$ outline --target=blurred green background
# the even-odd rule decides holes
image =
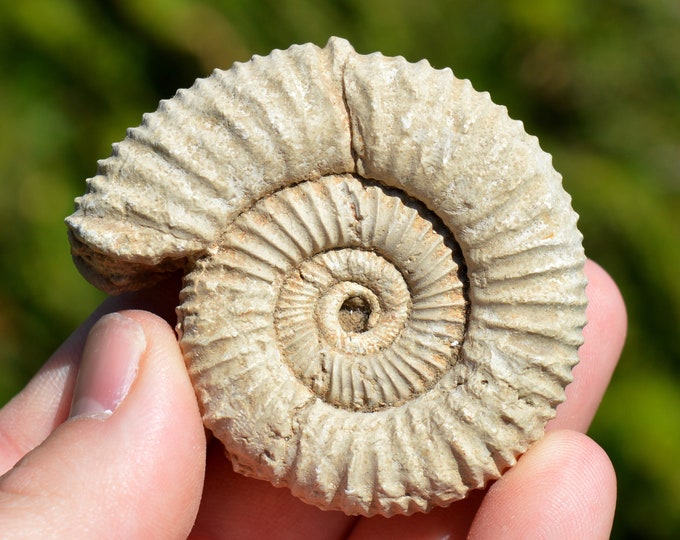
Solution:
[[[63,218],[73,211],[73,198],[85,190],[84,179],[95,174],[97,159],[109,156],[111,143],[123,139],[126,127],[140,124],[142,112],[155,110],[159,100],[219,67],[295,43],[314,42],[323,46],[331,34],[347,37],[361,54],[379,50],[388,55],[402,55],[412,62],[427,57],[435,67],[450,66],[459,78],[469,78],[478,90],[487,90],[551,152],[580,218],[587,254],[604,265],[620,285],[629,309],[630,330],[622,361],[590,433],[610,453],[619,477],[619,500],[613,538],[680,538],[680,75],[680,3],[676,0],[484,0],[462,1],[426,0],[211,0],[26,0],[0,3],[0,353],[0,404],[17,392],[51,352],[103,298],[79,276],[70,259]]]

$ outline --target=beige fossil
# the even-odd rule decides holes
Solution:
[[[114,148],[67,220],[75,263],[90,281],[110,294],[146,286],[173,270],[186,271],[178,311],[178,332],[205,423],[222,442],[237,471],[290,488],[294,495],[316,506],[362,515],[411,513],[454,502],[501,475],[543,432],[570,381],[585,322],[584,256],[574,211],[548,156],[506,111],[447,70],[435,70],[426,62],[357,54],[345,40],[332,38],[324,49],[307,43],[216,72],[164,102]]]

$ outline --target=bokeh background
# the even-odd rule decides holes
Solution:
[[[111,143],[123,139],[127,127],[139,124],[143,112],[155,110],[159,100],[219,67],[308,40],[323,46],[331,34],[347,37],[361,54],[379,50],[415,61],[427,57],[435,67],[450,66],[459,78],[469,78],[478,90],[487,90],[551,152],[580,218],[587,254],[604,265],[620,285],[629,309],[630,331],[624,355],[590,433],[610,453],[619,477],[619,500],[613,538],[680,538],[680,2],[676,0],[350,0],[328,1],[310,0],[26,0],[0,3],[0,404],[17,392],[51,352],[104,297],[81,278],[71,263],[63,218],[73,211],[73,197],[83,192],[85,178],[95,174],[97,159],[109,156]]]

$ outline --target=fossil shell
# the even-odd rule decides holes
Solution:
[[[186,274],[178,310],[180,339],[206,424],[221,441],[238,471],[289,488],[299,498],[323,508],[363,515],[409,513],[451,503],[499,476],[541,435],[570,381],[585,323],[584,256],[574,211],[548,156],[506,111],[447,70],[376,54],[358,55],[345,40],[332,38],[324,49],[307,43],[216,72],[162,104],[112,150],[67,221],[75,260],[83,275],[111,294],[148,285],[166,272],[182,268]]]

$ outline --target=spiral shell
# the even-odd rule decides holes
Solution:
[[[362,515],[412,513],[451,503],[501,475],[543,432],[570,381],[585,322],[584,257],[576,215],[548,156],[505,110],[448,71],[377,54],[357,55],[346,41],[332,37],[326,47],[294,46],[211,75],[164,102],[114,148],[67,220],[75,263],[88,279],[111,294],[148,285],[170,270],[186,271],[178,311],[181,344],[206,424],[223,443],[237,471],[290,488],[294,495],[318,507]]]

